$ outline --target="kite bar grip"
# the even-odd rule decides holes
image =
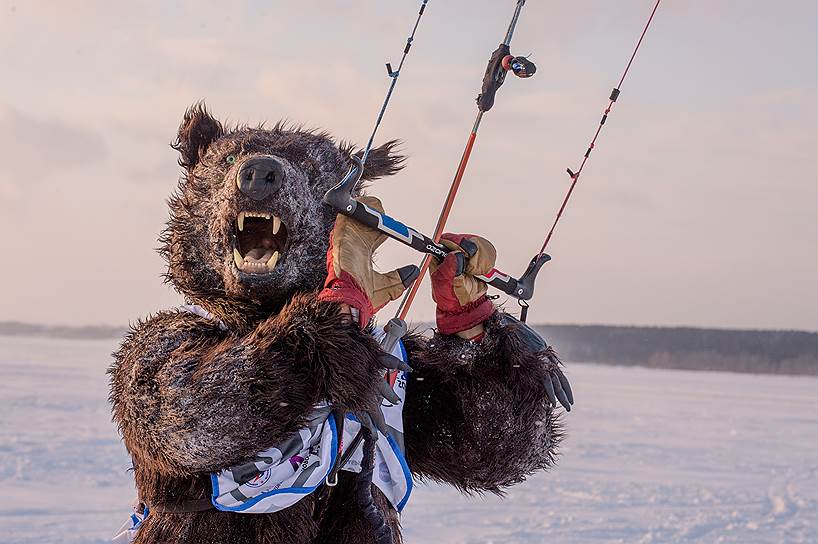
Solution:
[[[494,269],[484,276],[475,276],[479,279],[520,300],[525,301],[529,300],[533,297],[536,279],[539,272],[543,265],[552,259],[550,255],[542,253],[536,256],[532,259],[522,276],[518,279],[508,276],[496,269]]]
[[[436,242],[431,238],[383,213],[368,206],[352,198],[352,192],[363,172],[363,163],[359,157],[352,156],[353,165],[343,179],[326,193],[322,200],[334,210],[386,235],[420,252],[432,255],[440,259],[445,258],[451,251],[445,246]],[[497,269],[493,269],[484,276],[475,276],[479,279],[513,297],[523,300],[528,300],[533,297],[535,279],[540,269],[551,257],[546,254],[541,254],[534,258],[519,280]]]

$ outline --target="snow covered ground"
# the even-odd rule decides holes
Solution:
[[[506,498],[465,498],[446,488],[418,486],[403,518],[407,543],[655,543],[659,542],[744,543],[818,543],[818,378],[762,376],[581,365],[570,365],[569,372],[577,400],[576,409],[566,417],[569,432],[559,467],[553,473],[540,475],[513,489]],[[39,543],[89,544],[106,542],[127,515],[133,493],[127,458],[109,419],[105,370],[114,341],[75,341],[0,337],[0,542],[6,544]]]

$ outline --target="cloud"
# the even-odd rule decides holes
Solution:
[[[171,300],[156,278],[164,266],[151,250],[167,213],[163,202],[179,175],[175,154],[169,147],[187,105],[203,97],[221,120],[253,123],[285,118],[328,129],[338,137],[364,144],[389,82],[383,62],[397,63],[418,4],[369,0],[349,2],[176,2],[118,3],[84,0],[77,2],[17,2],[18,11],[0,16],[0,61],[8,74],[0,104],[0,231],[14,232],[33,212],[51,211],[10,242],[9,254],[34,262],[57,233],[61,242],[49,254],[64,267],[58,281],[48,268],[4,269],[0,283],[0,310],[32,319],[121,322]],[[772,301],[767,286],[782,284],[773,265],[787,268],[787,285],[810,285],[818,260],[806,249],[816,246],[816,185],[811,151],[818,115],[818,80],[810,63],[815,38],[808,27],[818,3],[800,0],[786,13],[769,2],[664,2],[554,241],[555,261],[548,271],[549,301],[533,318],[739,325],[814,326],[815,294],[795,287]],[[449,227],[483,233],[501,248],[501,266],[516,269],[536,249],[568,186],[567,165],[576,168],[654,0],[613,3],[591,0],[580,9],[569,3],[528,2],[514,39],[514,53],[531,53],[540,70],[531,81],[508,80],[495,108],[485,119]],[[411,159],[405,172],[376,186],[388,209],[420,229],[433,226],[477,110],[474,103],[488,55],[505,29],[513,4],[457,1],[431,2],[377,139],[401,138]],[[748,302],[717,323],[688,302],[693,299],[730,307],[744,296]],[[381,256],[399,266],[418,259],[401,245],[387,243]],[[426,285],[413,317],[431,318],[435,311]],[[745,266],[741,260],[761,247],[776,252],[760,266]],[[54,303],[46,314],[32,300],[53,294]],[[770,300],[762,316],[752,309]]]
[[[55,119],[41,120],[11,108],[0,108],[0,148],[9,160],[4,162],[4,167],[0,173],[0,183],[26,185],[39,182],[48,177],[67,170],[72,170],[101,163],[107,158],[109,152],[103,136],[96,132]]]

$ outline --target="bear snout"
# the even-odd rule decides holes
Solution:
[[[238,189],[246,196],[254,200],[262,200],[277,192],[283,184],[285,173],[282,163],[274,157],[266,155],[251,157],[245,160],[239,167],[236,178]]]

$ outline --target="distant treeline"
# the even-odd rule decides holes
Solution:
[[[797,331],[731,330],[687,328],[601,326],[547,325],[535,327],[567,362],[593,362],[617,365],[696,370],[709,370],[756,373],[818,375],[818,333]]]
[[[27,336],[72,339],[87,339],[91,340],[100,339],[108,339],[122,336],[126,330],[122,327],[104,326],[55,326],[14,322],[0,322],[0,335],[9,336]]]
[[[794,331],[762,331],[685,328],[565,325],[542,325],[535,327],[557,351],[565,361],[662,368],[780,374],[818,375],[818,333]],[[74,339],[111,339],[121,337],[125,331],[124,327],[102,326],[72,327],[68,326],[51,326],[11,322],[0,322],[0,335],[13,336],[29,336]]]

